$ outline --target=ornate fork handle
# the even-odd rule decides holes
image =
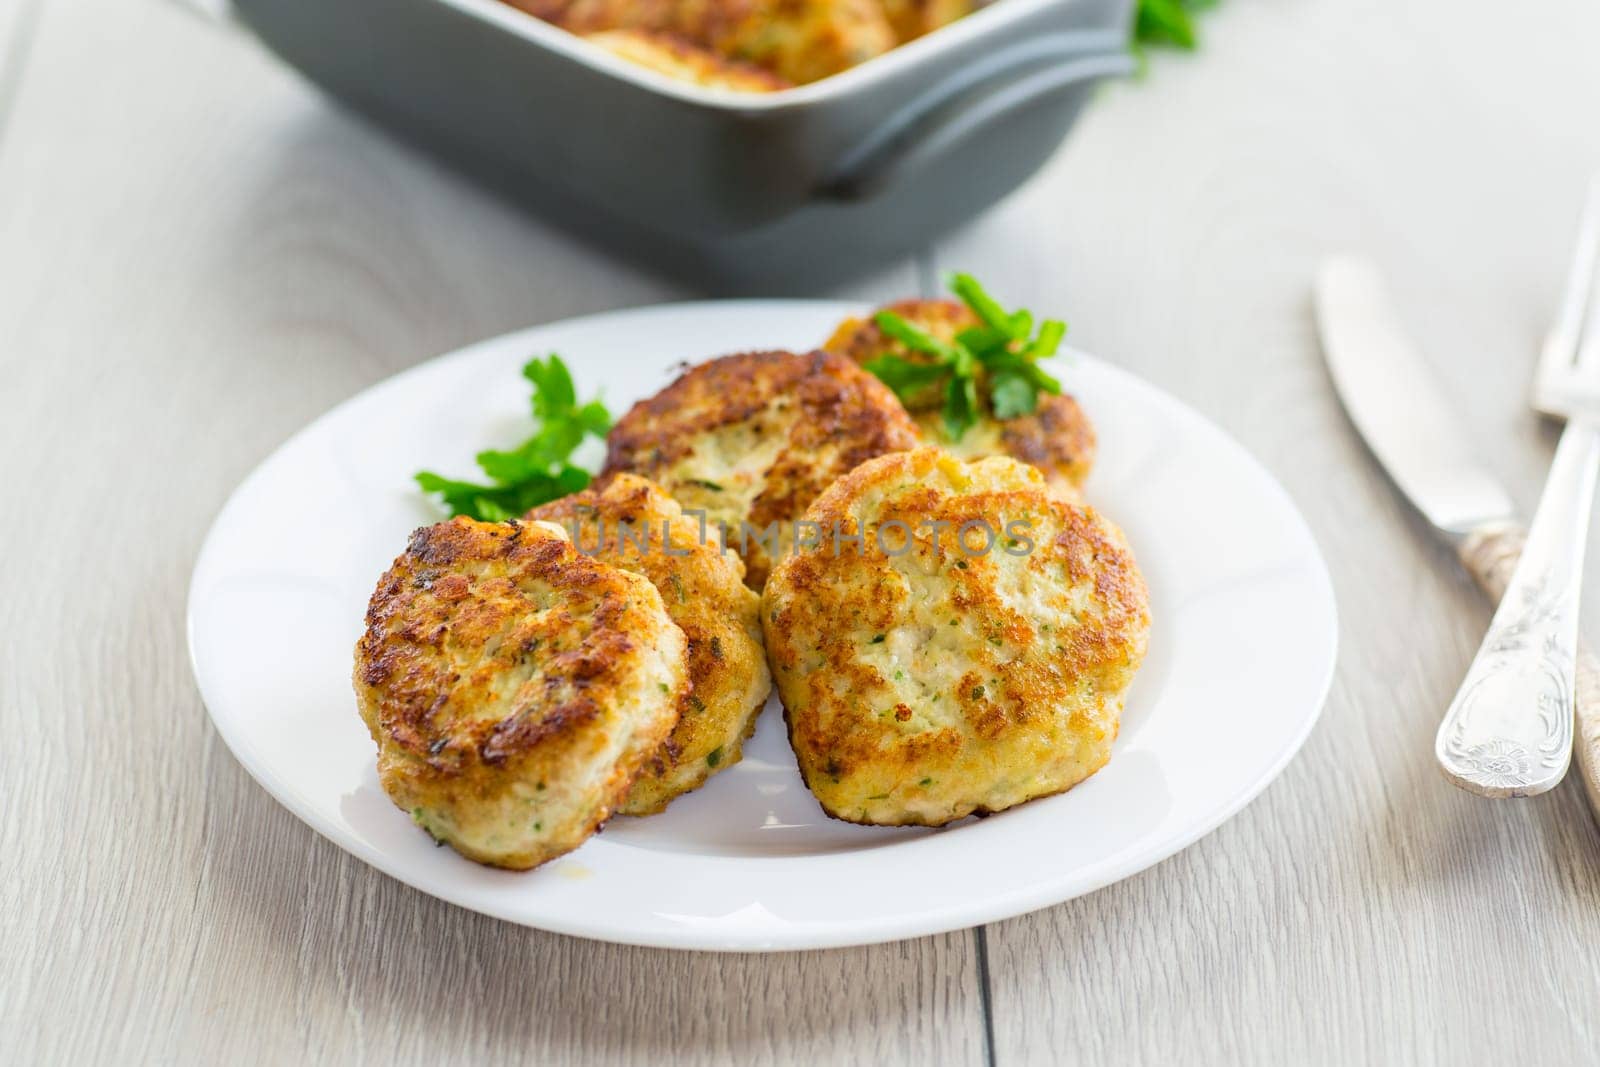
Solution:
[[[1525,546],[1486,636],[1437,734],[1436,756],[1446,776],[1459,787],[1487,797],[1531,796],[1552,789],[1565,775],[1571,758],[1577,645],[1579,590],[1596,475],[1600,468],[1600,429],[1585,420],[1572,420],[1563,434]]]
[[[1588,797],[1592,814],[1600,819],[1600,660],[1580,637],[1575,666],[1575,717],[1573,759]],[[1459,557],[1493,604],[1497,604],[1503,597],[1526,541],[1527,530],[1519,524],[1507,523],[1484,527],[1467,536],[1459,547]]]

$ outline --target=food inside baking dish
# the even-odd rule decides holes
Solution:
[[[769,92],[819,80],[865,61],[960,18],[977,7],[975,0],[504,0],[512,6],[583,37],[598,46],[659,73],[707,87],[752,92]]]

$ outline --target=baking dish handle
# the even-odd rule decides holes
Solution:
[[[1125,49],[1086,54],[1077,49],[1063,56],[1059,45],[1043,51],[1059,56],[1056,62],[1038,66],[1042,50],[1036,47],[1027,50],[1031,55],[1012,56],[1002,72],[952,90],[948,87],[905,108],[848,150],[819,188],[820,195],[843,200],[867,200],[952,150],[973,134],[1038,101],[1090,81],[1131,74],[1137,64]]]

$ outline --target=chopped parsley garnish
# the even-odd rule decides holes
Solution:
[[[723,756],[723,748],[719,746],[706,755],[706,762],[708,767],[715,768],[720,764]]]
[[[559,356],[552,354],[545,359],[533,358],[521,371],[532,385],[531,409],[536,430],[526,441],[509,451],[487,450],[477,454],[476,461],[489,483],[483,484],[450,479],[426,470],[414,475],[423,492],[438,495],[452,516],[462,515],[485,521],[503,521],[520,517],[535,506],[581,491],[590,483],[591,473],[571,463],[570,456],[588,436],[603,437],[611,426],[610,414],[598,398],[579,406],[570,372]]]
[[[949,282],[950,289],[978,317],[979,325],[962,330],[949,342],[936,338],[891,310],[880,311],[873,319],[881,331],[909,351],[926,358],[912,360],[896,354],[884,354],[862,364],[902,399],[936,385],[943,391],[942,425],[948,438],[958,442],[975,423],[986,405],[997,419],[1010,419],[1036,411],[1039,393],[1060,394],[1061,383],[1038,366],[1038,361],[1055,353],[1066,331],[1063,321],[1044,319],[1036,330],[1032,313],[1026,310],[1007,312],[970,274],[955,274]]]

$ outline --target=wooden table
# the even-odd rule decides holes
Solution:
[[[1231,0],[1207,20],[1199,56],[1157,56],[1148,80],[1107,90],[1046,171],[997,210],[908,262],[828,294],[874,299],[913,292],[940,270],[969,268],[1012,301],[1067,312],[1074,340],[1171,390],[1236,434],[1284,482],[1308,517],[1331,564],[1343,617],[1339,677],[1320,726],[1284,776],[1239,817],[1173,860],[1089,897],[983,929],[858,950],[741,957],[618,948],[527,930],[452,908],[366,868],[300,824],[250,781],[207,723],[184,653],[184,590],[198,544],[226,494],[273,446],[326,407],[390,373],[477,338],[586,311],[696,295],[576,244],[340,113],[246,40],[156,0],[13,0],[0,6],[0,448],[5,461],[0,652],[0,856],[0,1059],[9,1062],[264,1061],[877,1063],[1592,1062],[1600,1053],[1600,838],[1574,781],[1534,801],[1487,803],[1447,787],[1431,762],[1431,733],[1488,619],[1475,590],[1376,472],[1330,394],[1308,317],[1308,276],[1326,252],[1364,248],[1384,263],[1453,400],[1471,421],[1486,459],[1532,504],[1552,440],[1522,404],[1532,356],[1558,295],[1585,175],[1600,162],[1600,8],[1591,1]]]

